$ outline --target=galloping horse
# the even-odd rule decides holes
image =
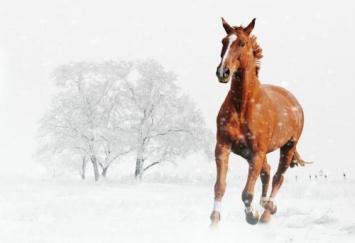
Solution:
[[[261,85],[258,78],[258,74],[260,67],[260,58],[262,58],[262,50],[256,42],[256,36],[250,36],[255,24],[255,19],[246,27],[231,27],[222,17],[222,22],[227,35],[222,41],[223,46],[221,54],[221,61],[217,68],[216,74],[220,83],[227,83],[231,80],[231,87],[220,109],[217,119],[217,141],[215,151],[217,170],[217,177],[215,185],[215,198],[213,211],[211,215],[211,227],[217,227],[220,220],[221,201],[226,189],[226,177],[230,153],[232,152],[246,159],[249,165],[248,179],[242,194],[242,200],[245,206],[246,221],[253,225],[259,222],[259,213],[252,205],[256,180],[260,174],[262,185],[262,193],[260,203],[264,210],[260,222],[269,222],[272,214],[276,212],[277,208],[274,200],[284,180],[284,174],[288,168],[307,164],[300,157],[297,151],[296,146],[302,132],[304,120],[302,108],[294,96],[288,91],[280,87],[271,85]],[[270,166],[267,162],[266,154],[280,148],[280,158],[278,168],[273,178],[271,195],[267,197],[270,175]]]

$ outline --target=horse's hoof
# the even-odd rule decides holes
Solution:
[[[261,217],[260,219],[260,223],[267,223],[271,221],[271,213],[268,211],[264,211],[264,212]]]
[[[271,221],[271,215],[273,215],[277,212],[277,208],[276,204],[273,203],[275,202],[268,202],[265,206],[265,210],[260,219],[260,222],[263,223],[267,223]]]
[[[276,206],[275,202],[270,201],[266,203],[264,208],[266,208],[264,209],[270,211],[271,215],[274,215],[277,211],[277,204]]]
[[[218,224],[220,220],[220,212],[214,211],[213,211],[210,217],[211,221],[210,229],[214,229],[218,228]]]
[[[210,219],[213,221],[217,221],[218,223],[221,219],[220,212],[216,211],[213,211],[210,217]]]
[[[255,210],[251,212],[246,212],[246,219],[247,223],[248,223],[252,225],[256,225],[259,221],[259,214],[257,210]]]
[[[271,211],[271,215],[274,215],[277,211],[277,207],[278,206],[274,205],[272,210]]]

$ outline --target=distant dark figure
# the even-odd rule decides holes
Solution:
[[[317,182],[317,175],[315,175],[315,179]]]
[[[343,176],[344,180],[346,180],[346,176],[345,172],[343,172]]]
[[[322,170],[319,171],[319,176],[322,177],[324,176],[324,171]]]
[[[298,179],[298,178],[297,174],[295,177],[296,183]]]
[[[310,174],[309,177],[310,182],[312,179]]]
[[[325,173],[324,178],[325,176],[325,181],[327,181],[327,175]]]

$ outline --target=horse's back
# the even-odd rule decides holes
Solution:
[[[286,89],[282,87],[268,84],[264,84],[263,86],[265,91],[266,91],[269,96],[274,102],[277,105],[281,105],[285,106],[290,107],[294,110],[298,110],[303,113],[302,108],[295,96],[289,91]]]

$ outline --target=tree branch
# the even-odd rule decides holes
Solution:
[[[156,161],[158,162],[154,162],[148,166],[143,169],[143,173],[144,172],[150,168],[158,164],[162,163],[162,161]]]
[[[163,136],[173,132],[181,132],[185,133],[192,134],[192,132],[188,130],[180,129],[169,129],[164,132],[158,133],[154,135],[150,136],[151,138],[161,136]]]

